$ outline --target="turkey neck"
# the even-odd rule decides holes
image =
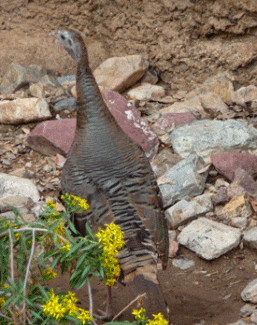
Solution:
[[[94,125],[100,128],[107,123],[115,124],[114,119],[112,115],[109,111],[102,97],[101,93],[91,70],[89,66],[86,52],[86,48],[84,54],[78,64],[77,69],[76,79],[77,101],[77,128],[80,129]]]

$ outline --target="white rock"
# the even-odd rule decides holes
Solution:
[[[128,88],[132,86],[139,80],[143,77],[145,73],[149,66],[149,62],[140,55],[131,55],[124,57],[114,57],[106,60],[94,71],[94,75],[98,84],[100,88],[103,93],[109,90],[113,90],[121,92]]]
[[[45,99],[31,98],[25,98],[23,99],[19,99],[11,101],[8,100],[0,101],[0,123],[11,124],[17,124],[24,123],[46,119],[52,117],[49,109],[48,104]]]
[[[193,251],[198,255],[207,260],[212,260],[217,258],[231,250],[239,245],[241,234],[241,230],[204,218],[199,218],[191,223],[183,229],[178,238],[178,242]]]
[[[176,267],[181,268],[179,269],[185,270],[190,268],[194,266],[195,266],[195,262],[192,260],[190,260],[182,258],[172,259],[172,264]]]
[[[141,100],[151,100],[151,99],[163,97],[165,95],[165,91],[163,87],[146,83],[142,83],[141,85],[129,90],[127,94],[130,99]]]
[[[250,85],[246,87],[241,87],[241,88],[234,92],[232,98],[233,102],[239,105],[244,106],[246,105],[246,103],[256,102],[257,100],[257,87],[253,85]]]
[[[0,199],[4,202],[3,198],[4,199],[11,196],[16,196],[27,197],[31,198],[33,202],[35,202],[39,201],[40,197],[39,193],[36,186],[29,179],[13,176],[8,175],[3,173],[0,173]]]
[[[231,151],[248,150],[257,149],[257,131],[254,127],[248,126],[242,122],[230,119],[225,121],[211,120],[206,120],[194,121],[189,124],[184,125],[177,128],[170,134],[173,150],[182,157],[186,157],[191,153],[196,153],[202,157],[206,158],[213,153]]]
[[[198,196],[193,199],[189,202],[185,200],[182,200],[177,203],[165,211],[165,216],[170,228],[174,229],[181,225],[194,219],[201,215],[205,214],[213,209],[213,206],[210,195],[203,194],[205,195]]]
[[[246,302],[257,303],[257,279],[255,279],[249,283],[241,293],[241,298]]]

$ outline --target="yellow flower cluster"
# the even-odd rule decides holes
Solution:
[[[64,296],[60,296],[56,295],[55,294],[53,290],[51,290],[49,297],[49,299],[44,306],[43,304],[42,307],[46,316],[55,318],[58,321],[62,319],[65,315],[67,315],[71,316],[80,320],[82,324],[86,324],[93,320],[93,317],[90,317],[89,312],[81,308],[78,308],[75,304],[78,300],[75,296],[75,294],[71,292],[68,292],[68,294]]]
[[[47,207],[51,209],[51,213],[49,214],[49,218],[53,219],[57,219],[60,215],[60,213],[56,210],[56,206],[53,202],[52,200],[48,200],[47,203]]]
[[[120,227],[113,223],[108,224],[110,225],[106,225],[106,230],[99,229],[98,233],[95,235],[98,239],[101,245],[99,246],[103,248],[103,253],[99,258],[102,263],[107,279],[105,284],[109,286],[113,286],[117,280],[120,275],[120,268],[118,260],[115,256],[118,252],[125,244],[124,240],[123,233],[120,229]]]
[[[61,199],[64,201],[68,208],[72,208],[71,209],[77,206],[78,207],[82,210],[82,212],[87,210],[89,208],[89,204],[88,204],[87,200],[81,198],[73,195],[69,195],[67,192],[66,194],[61,196]]]
[[[5,220],[2,226],[2,227],[6,229],[10,228],[17,229],[20,227],[16,225],[15,225],[9,220]],[[16,232],[15,235],[16,240],[19,241],[20,237],[20,233]],[[3,219],[2,217],[0,220],[2,221]]]
[[[163,317],[162,313],[160,313],[156,315],[153,314],[154,318],[155,319],[146,321],[147,317],[146,316],[146,310],[143,308],[139,309],[141,310],[134,309],[132,313],[135,317],[135,320],[140,322],[144,324],[151,325],[168,325],[168,321]]]
[[[46,267],[48,268],[44,271],[43,277],[45,281],[48,281],[56,277],[57,276],[57,272],[56,274],[50,267]]]

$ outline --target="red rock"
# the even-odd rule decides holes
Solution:
[[[163,130],[167,132],[169,132],[169,129],[174,126],[175,127],[176,127],[187,124],[197,119],[195,115],[193,113],[189,112],[184,112],[186,113],[163,113],[160,119],[154,124],[153,129],[157,132]]]
[[[47,155],[55,155],[58,153],[64,156],[66,156],[70,148],[74,138],[76,125],[76,118],[70,119],[55,120],[45,121],[37,125],[33,130],[27,137],[27,143],[35,150]]]
[[[135,106],[130,103],[121,95],[117,92],[111,91],[107,91],[103,96],[107,104],[110,111],[120,126],[127,135],[138,143],[142,147],[145,152],[146,156],[151,159],[157,154],[159,143],[157,135],[153,132],[148,123],[141,118]]]
[[[145,152],[147,157],[151,160],[156,154],[158,149],[159,143],[157,135],[153,132],[147,122],[141,119],[137,110],[133,105],[129,104],[125,98],[118,93],[113,91],[109,91],[104,94],[104,98],[110,111],[124,132],[138,143],[142,147]],[[57,154],[58,153],[66,157],[74,138],[76,125],[76,118],[72,119],[54,120],[39,123],[29,135],[27,139],[28,144],[35,150],[47,155]]]
[[[234,152],[229,152],[225,153],[221,153],[213,154],[211,155],[211,159],[212,163],[218,171],[230,180],[233,181],[235,175],[235,171],[239,168],[240,168],[244,170],[249,174],[254,176],[257,172],[257,156],[253,155],[253,154]]]

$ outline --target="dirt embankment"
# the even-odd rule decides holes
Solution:
[[[93,69],[109,56],[118,56],[141,53],[150,61],[151,67],[157,70],[162,80],[171,85],[171,89],[190,89],[210,76],[225,70],[232,71],[240,85],[256,84],[257,28],[257,2],[253,0],[178,0],[132,0],[128,1],[120,0],[111,1],[107,0],[72,1],[58,0],[1,0],[0,5],[0,57],[1,63],[0,78],[4,73],[8,65],[15,60],[23,64],[37,63],[41,64],[62,74],[69,74],[74,72],[74,67],[62,49],[51,36],[51,31],[63,26],[76,28],[84,33],[88,41],[90,61]]]

